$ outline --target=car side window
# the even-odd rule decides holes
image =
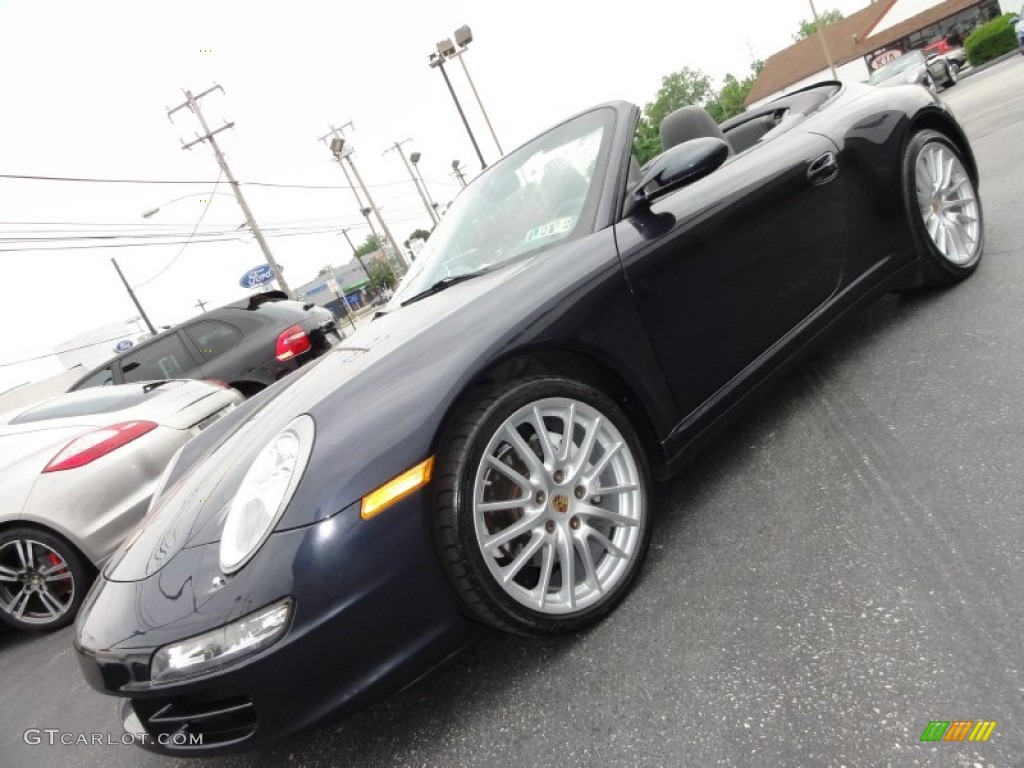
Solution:
[[[76,389],[82,389],[100,386],[107,386],[113,384],[113,378],[111,365],[106,367],[94,373],[83,380],[77,385]]]
[[[146,345],[124,356],[121,360],[121,367],[124,381],[129,382],[183,378],[196,367],[195,363],[177,334],[172,334],[164,338]]]
[[[241,332],[229,324],[218,321],[201,321],[189,326],[186,331],[199,350],[204,360],[212,360],[235,346],[241,340]]]

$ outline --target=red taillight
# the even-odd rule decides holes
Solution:
[[[300,325],[296,324],[287,329],[278,337],[276,347],[276,358],[280,361],[285,361],[297,356],[311,349],[311,343],[305,332]]]
[[[155,429],[159,425],[150,421],[129,421],[94,430],[75,439],[62,449],[43,469],[43,473],[65,470],[83,466],[105,455]]]

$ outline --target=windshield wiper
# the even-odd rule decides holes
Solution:
[[[446,277],[439,280],[434,283],[428,288],[418,293],[401,303],[403,307],[408,305],[428,296],[438,293],[458,283],[474,278],[487,272],[489,269],[480,270],[459,275]]]

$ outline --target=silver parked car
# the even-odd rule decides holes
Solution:
[[[217,383],[189,380],[170,380],[88,389],[63,395],[25,409],[0,415],[0,619],[19,629],[56,629],[72,622],[96,569],[143,517],[158,480],[177,450],[198,432],[243,401],[239,392]]]

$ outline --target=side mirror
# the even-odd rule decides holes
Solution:
[[[669,192],[687,185],[711,173],[722,165],[729,155],[729,145],[722,139],[710,137],[703,137],[689,140],[669,149],[654,159],[643,175],[632,193],[633,201],[638,204],[648,203]]]
[[[308,303],[303,304],[303,309],[307,311],[311,309],[316,306],[316,304],[312,302],[308,302]]]

